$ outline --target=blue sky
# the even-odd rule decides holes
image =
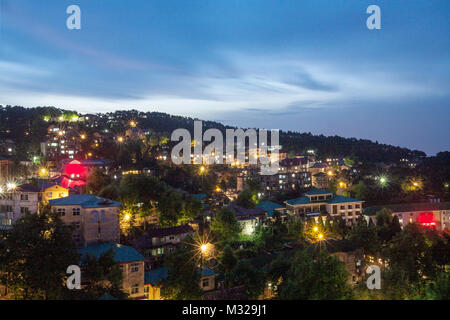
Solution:
[[[422,150],[430,154],[450,149],[450,68],[449,41],[450,1],[356,0],[136,0],[132,1],[104,0],[0,0],[0,104],[32,106],[49,105],[85,112],[101,112],[122,109],[135,109],[191,116],[240,126],[287,129],[318,134],[363,138]],[[66,8],[73,3],[79,5],[82,13],[82,30],[67,30],[66,25]],[[381,7],[381,30],[370,31],[366,27],[366,9],[371,3]]]

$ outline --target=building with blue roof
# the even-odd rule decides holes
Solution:
[[[73,238],[77,245],[81,247],[100,242],[107,242],[118,243],[120,238],[119,213],[121,204],[119,202],[88,194],[79,194],[57,199],[48,200],[53,212],[58,213],[64,223],[72,226]]]
[[[289,214],[296,215],[302,218],[314,217],[317,219],[321,212],[325,216],[337,217],[338,216],[344,219],[349,224],[356,223],[359,217],[362,213],[362,205],[364,201],[341,195],[334,194],[328,190],[320,189],[312,189],[304,194],[304,196],[285,201],[287,212]]]
[[[274,202],[270,201],[265,200],[267,201],[260,201],[256,206],[256,207],[265,211],[268,218],[273,218],[275,213],[279,213],[280,217],[286,216],[285,209],[284,211],[285,208],[279,204],[278,204]]]
[[[114,260],[118,263],[123,276],[123,290],[128,293],[132,299],[143,299],[145,294],[144,290],[145,280],[145,270],[144,263],[145,257],[134,248],[116,243],[98,243],[89,245],[76,251],[80,254],[80,264],[83,269],[83,261],[87,256],[94,257],[97,259],[109,252],[112,251]]]
[[[163,281],[167,279],[169,275],[169,269],[165,267],[154,269],[145,272],[145,299],[152,300],[161,300],[161,289],[163,286]],[[215,280],[218,275],[215,271],[210,268],[206,267],[198,268],[200,275],[200,287],[204,292],[210,291],[215,289]]]

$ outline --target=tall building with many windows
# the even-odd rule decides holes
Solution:
[[[73,226],[73,238],[79,246],[85,246],[89,244],[101,242],[110,242],[117,243],[120,239],[119,212],[121,203],[89,194],[82,194],[80,195],[73,195],[59,199],[49,200],[49,203],[53,211],[58,213],[64,223]]]

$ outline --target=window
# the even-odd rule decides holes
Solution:
[[[119,265],[119,268],[122,273],[124,270],[124,265]]]
[[[20,196],[22,201],[25,201],[23,200],[28,201],[28,194],[21,194],[21,196]]]
[[[75,222],[71,223],[71,224],[75,230],[81,229],[80,228],[80,222]]]
[[[24,214],[29,213],[29,208],[27,207],[21,207],[20,210],[21,214]]]
[[[135,272],[138,272],[139,270],[139,263],[134,263],[133,264],[132,263],[130,267],[130,271],[131,273]]]
[[[56,211],[58,214],[58,215],[63,216],[65,216],[65,208],[57,208]]]
[[[135,294],[139,293],[139,288],[138,284],[135,284],[131,289],[131,294]]]
[[[73,216],[79,216],[80,214],[80,208],[73,208]]]
[[[360,208],[360,204],[355,204],[355,208],[358,209]]]
[[[348,216],[352,216],[354,214],[352,212],[348,212]]]
[[[345,210],[345,205],[341,205],[340,208],[341,210]]]
[[[75,242],[79,242],[80,240],[80,235],[76,234],[77,235],[73,235],[73,239]]]
[[[353,209],[353,206],[352,205],[348,205],[348,209]]]
[[[52,194],[52,193],[53,192],[48,192],[47,195],[50,199],[53,195]]]
[[[204,287],[208,287],[209,285],[209,279],[203,279],[202,284],[203,289]]]
[[[174,240],[175,238],[175,236],[169,236],[169,240]]]

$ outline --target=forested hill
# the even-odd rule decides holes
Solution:
[[[320,157],[352,157],[357,160],[373,162],[396,162],[404,158],[415,160],[426,157],[426,153],[416,150],[412,150],[360,139],[335,136],[313,135],[309,133],[302,133],[290,131],[282,131],[280,135],[280,142],[284,149],[294,153],[304,153],[308,150],[314,150]],[[0,139],[10,139],[14,141],[18,152],[34,153],[38,151],[40,141],[44,139],[50,119],[56,119],[62,116],[65,119],[76,116],[78,112],[49,107],[26,108],[19,106],[0,106]],[[134,110],[118,112],[90,115],[97,120],[99,131],[106,128],[112,132],[120,133],[125,130],[130,120],[136,121],[141,128],[170,137],[171,132],[178,128],[185,128],[192,132],[195,118],[176,116],[158,112],[141,112]],[[231,127],[212,121],[203,121],[203,130],[210,128],[217,128],[223,131]]]

